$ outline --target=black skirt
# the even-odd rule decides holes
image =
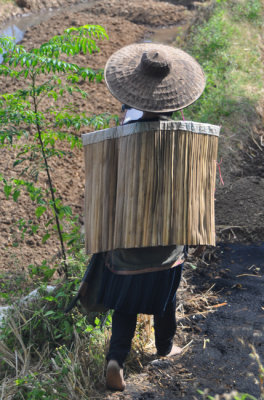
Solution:
[[[140,313],[145,314],[149,314],[162,315],[168,303],[174,300],[180,281],[183,263],[173,268],[161,271],[132,275],[120,275],[113,273],[106,267],[104,273],[99,295],[98,301],[103,303],[107,308],[112,309],[129,314],[136,314]]]

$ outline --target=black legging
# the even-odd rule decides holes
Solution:
[[[109,351],[107,356],[107,360],[117,360],[121,368],[130,350],[135,331],[137,319],[137,314],[128,314],[117,311],[115,311],[112,320],[112,334]],[[176,294],[173,301],[168,304],[162,316],[158,315],[154,315],[155,342],[158,354],[158,355],[163,356],[167,355],[171,350],[173,343],[173,338],[176,331],[176,319],[175,315],[176,307]]]

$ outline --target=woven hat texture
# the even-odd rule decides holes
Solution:
[[[169,46],[151,43],[142,43],[138,44],[133,44],[122,48],[113,54],[109,59],[105,67],[105,80],[109,90],[119,101],[132,107],[143,111],[156,112],[166,112],[179,110],[191,104],[201,96],[205,86],[205,77],[202,69],[195,59],[185,52],[179,49]]]

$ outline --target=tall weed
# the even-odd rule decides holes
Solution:
[[[105,355],[109,337],[109,330],[111,323],[111,314],[96,316],[92,313],[89,317],[81,315],[77,309],[69,315],[65,315],[63,309],[67,295],[65,287],[59,289],[51,296],[43,291],[43,296],[36,302],[19,306],[11,310],[2,328],[0,344],[1,361],[0,365],[2,385],[1,391],[5,399],[53,400],[62,399],[88,399],[92,393],[96,392],[104,380]],[[69,281],[64,284],[69,286]]]

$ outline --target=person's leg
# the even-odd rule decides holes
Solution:
[[[129,352],[131,347],[131,343],[135,332],[137,318],[137,314],[127,314],[115,311],[112,318],[112,336],[110,342],[110,346],[109,351],[107,355],[107,361],[112,359],[117,360],[119,364],[122,369],[123,363]]]
[[[123,364],[129,352],[131,347],[131,343],[133,338],[136,326],[137,316],[136,314],[127,314],[115,311],[112,318],[112,336],[110,342],[110,346],[109,351],[107,355],[107,360],[108,362],[106,376],[106,383],[108,388],[116,390],[124,390],[125,384],[123,377]]]
[[[173,301],[168,304],[162,316],[154,315],[155,342],[157,350],[158,355],[162,356],[166,356],[171,352],[173,344],[173,340],[176,330],[176,318],[175,314],[176,310],[176,294]]]
[[[182,270],[183,264],[176,266],[174,272],[173,285],[173,289],[174,295],[172,299],[170,299],[163,314],[164,315],[154,315],[155,342],[157,350],[158,355],[163,356],[179,354],[181,351],[181,349],[173,344],[173,340],[176,330],[176,293],[180,283],[181,279]]]

